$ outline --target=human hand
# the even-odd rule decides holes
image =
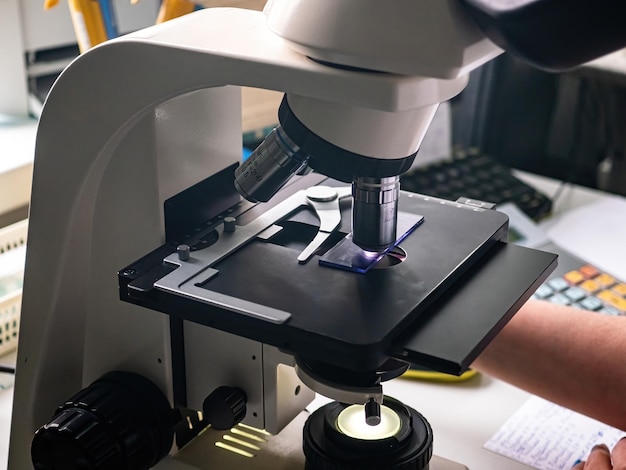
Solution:
[[[580,462],[573,467],[572,470],[619,470],[626,469],[626,438],[622,438],[615,446],[611,453],[607,446],[603,444],[595,446],[591,451],[586,461]]]

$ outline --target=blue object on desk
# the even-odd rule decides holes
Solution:
[[[103,20],[106,33],[108,39],[112,39],[119,36],[119,32],[113,2],[113,0],[98,0]]]

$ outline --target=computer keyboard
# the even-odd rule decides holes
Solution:
[[[560,304],[611,315],[626,315],[626,282],[594,265],[592,260],[581,258],[564,249],[549,239],[546,232],[516,206],[511,204],[504,204],[496,208],[509,216],[509,241],[528,247],[558,254],[558,266],[548,279],[533,293],[533,298],[541,299]]]
[[[532,297],[564,305],[570,305],[574,307],[611,315],[626,315],[626,284],[612,276],[590,264],[584,264],[578,268],[571,270],[562,275],[558,275],[548,280],[538,288]]]
[[[552,207],[552,201],[546,196],[514,176],[508,167],[501,164],[490,157],[474,149],[470,150],[457,150],[451,158],[422,167],[412,169],[400,177],[402,189],[408,191],[455,201],[460,197],[465,197],[498,204],[510,202],[515,204],[532,220],[537,221],[550,214]]]

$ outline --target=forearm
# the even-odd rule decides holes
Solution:
[[[471,366],[475,369],[487,373],[549,400],[580,412],[626,431],[626,317],[616,317],[564,307],[539,301],[529,301],[514,317]]]

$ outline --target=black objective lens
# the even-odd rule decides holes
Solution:
[[[285,133],[279,125],[268,135],[243,164],[239,166],[235,172],[235,187],[240,194],[251,202],[266,202],[296,173],[302,170],[307,164],[308,157]]]
[[[400,185],[398,176],[381,178],[357,177],[352,185],[353,201],[353,215],[352,226],[354,243],[367,251],[384,251],[396,241],[399,190]]]

